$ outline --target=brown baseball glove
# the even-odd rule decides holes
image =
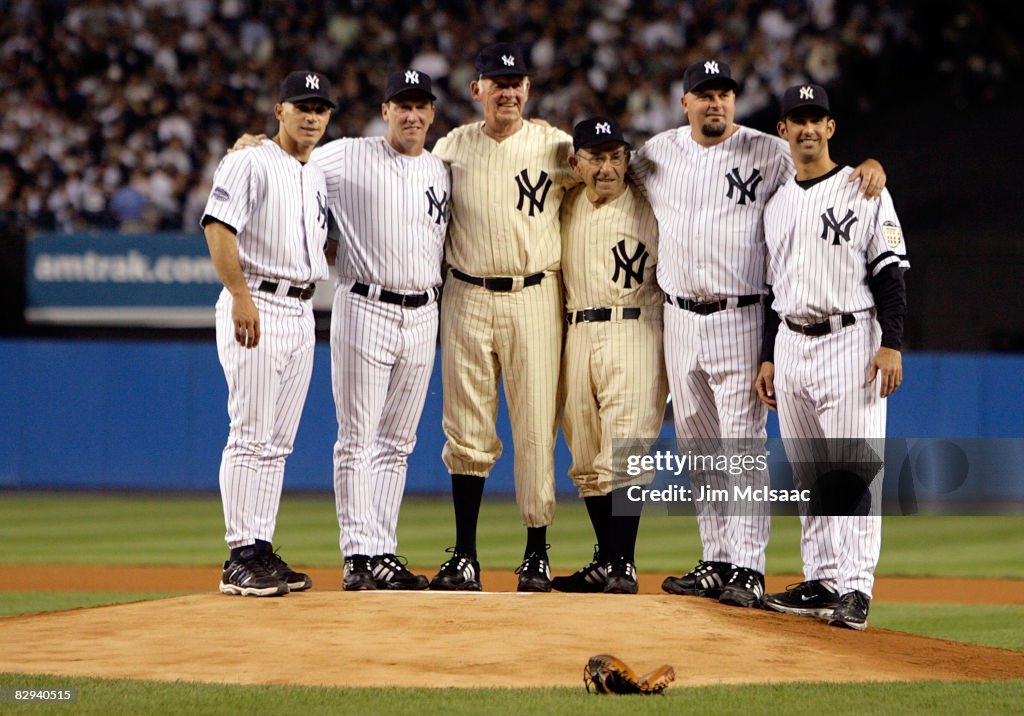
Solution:
[[[663,665],[646,674],[639,675],[623,661],[613,655],[601,654],[590,658],[585,668],[583,677],[585,686],[589,693],[592,687],[595,694],[660,694],[675,678],[674,668],[669,665]]]

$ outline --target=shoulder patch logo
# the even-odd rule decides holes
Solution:
[[[212,198],[217,201],[228,201],[230,198],[230,194],[224,187],[218,186],[213,189]]]
[[[890,221],[885,221],[882,226],[883,236],[887,245],[892,249],[898,248],[903,242],[903,236],[901,227],[894,222]]]

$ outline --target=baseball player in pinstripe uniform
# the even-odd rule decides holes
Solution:
[[[457,542],[429,586],[437,590],[481,590],[476,549],[476,531],[484,481],[503,450],[495,429],[499,381],[503,376],[515,449],[514,472],[518,508],[527,529],[527,544],[518,574],[520,591],[550,591],[550,577],[545,531],[554,516],[554,448],[563,309],[559,272],[560,249],[559,210],[566,184],[572,181],[567,162],[572,137],[557,129],[523,121],[522,112],[531,88],[524,54],[517,44],[501,43],[484,48],[475,59],[478,78],[471,83],[473,98],[482,105],[484,120],[456,128],[436,143],[434,154],[449,164],[452,174],[452,213],[446,256],[449,267],[441,310],[442,365],[444,390],[443,426],[447,440],[442,457],[451,475]]]
[[[666,294],[665,351],[677,437],[687,450],[695,445],[699,452],[764,449],[766,412],[751,386],[758,369],[763,327],[762,297],[765,292],[765,251],[762,222],[764,203],[794,172],[785,141],[734,123],[736,84],[725,61],[711,59],[690,65],[684,73],[682,105],[690,124],[652,137],[636,154],[633,170],[644,185],[659,224],[661,257],[657,279]],[[769,530],[768,509],[749,504],[739,515],[719,503],[697,503],[697,518],[703,549],[702,560],[687,575],[666,578],[662,588],[669,593],[717,598],[724,603],[748,607],[758,605],[763,594],[764,552]],[[699,485],[719,487],[735,478],[718,473],[690,471],[695,490]],[[863,186],[876,194],[885,178],[878,163],[869,160]],[[766,484],[767,471],[752,471],[742,478]],[[735,441],[719,447],[720,439]]]
[[[276,596],[311,588],[309,576],[293,571],[271,548],[287,459],[290,454],[310,382],[315,341],[313,312],[310,303],[316,281],[329,277],[324,251],[327,238],[327,190],[323,172],[309,156],[321,138],[334,107],[329,80],[318,72],[302,71],[289,74],[281,85],[280,100],[274,111],[280,127],[274,139],[251,151],[231,153],[219,164],[202,222],[214,266],[225,287],[215,307],[218,353],[228,385],[230,429],[220,468],[220,482],[230,557],[224,566],[219,590],[227,595]]]
[[[562,372],[566,399],[562,425],[573,460],[569,473],[584,500],[598,541],[593,561],[571,575],[553,578],[553,589],[570,592],[636,593],[638,589],[634,552],[640,516],[613,513],[613,499],[639,480],[623,481],[621,466],[614,465],[613,440],[656,438],[661,429],[668,392],[664,363],[662,330],[663,296],[655,280],[657,261],[657,222],[645,198],[626,178],[630,149],[617,122],[607,117],[595,117],[578,122],[573,132],[574,152],[568,162],[583,184],[569,191],[562,205],[562,273],[565,287],[568,325]]]
[[[345,557],[344,589],[426,589],[427,577],[411,573],[395,555],[397,519],[405,485],[408,457],[414,446],[435,355],[442,256],[449,215],[450,179],[446,165],[423,149],[427,133],[436,113],[429,75],[409,68],[389,75],[381,111],[389,126],[386,137],[335,140],[312,152],[327,176],[328,203],[340,229],[336,263],[338,277],[332,311],[331,336],[333,386],[339,433],[334,450],[334,479],[342,552]]]
[[[766,312],[765,348],[755,388],[764,405],[778,409],[782,436],[798,483],[825,492],[842,488],[829,481],[860,479],[862,492],[879,493],[881,480],[880,459],[886,424],[886,400],[902,383],[901,344],[906,303],[903,273],[909,266],[902,229],[887,189],[877,198],[865,198],[848,180],[855,170],[831,160],[828,143],[836,128],[825,89],[815,84],[790,87],[783,97],[783,118],[777,129],[788,142],[797,172],[767,204],[764,220],[769,259],[768,276],[774,299]],[[776,611],[827,618],[832,625],[864,630],[881,543],[881,517],[873,510],[805,510],[801,511],[801,549],[806,580],[782,593],[765,595],[764,604]],[[870,457],[848,463],[850,450]],[[835,466],[836,457],[845,464],[840,473]]]
[[[338,230],[328,243],[328,256],[338,269],[331,323],[332,382],[339,430],[334,450],[334,482],[342,553],[345,558],[344,590],[353,591],[375,589],[426,589],[427,577],[411,573],[397,555],[397,522],[407,474],[407,459],[414,446],[435,356],[443,247],[449,217],[450,179],[446,165],[423,149],[435,112],[431,78],[425,73],[410,68],[389,74],[380,111],[389,128],[385,137],[337,139],[313,150],[312,158],[326,174],[328,204]],[[244,134],[234,148],[258,146],[262,136]]]

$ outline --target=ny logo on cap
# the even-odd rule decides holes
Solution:
[[[718,63],[715,61],[708,61],[704,63],[704,67],[705,73],[710,74],[717,74],[720,72]]]
[[[411,70],[405,72],[405,79],[406,83],[415,84],[419,84],[419,76],[418,72]]]
[[[611,134],[611,128],[609,123],[606,122],[602,123],[597,123],[595,126],[595,134]]]
[[[510,55],[503,55],[502,60],[506,67],[510,67],[515,65],[515,60],[514,56]]]
[[[799,91],[800,99],[814,99],[814,92],[812,87],[808,86],[802,86]]]
[[[305,78],[305,85],[307,89],[312,89],[319,90],[319,77],[315,75],[311,74],[307,74]]]

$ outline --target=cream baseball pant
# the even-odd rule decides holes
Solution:
[[[557,426],[559,375],[563,330],[562,290],[558,273],[548,273],[538,285],[508,292],[495,292],[449,276],[445,284],[440,321],[443,387],[443,427],[447,440],[441,457],[450,473],[486,477],[502,453],[502,445],[495,428],[498,410],[499,379],[503,380],[513,439],[515,496],[525,526],[540,527],[551,524],[555,506],[553,450]]]
[[[812,468],[805,454],[837,439],[865,439],[882,452],[886,426],[886,402],[879,395],[879,381],[868,383],[871,362],[880,344],[880,328],[868,313],[860,313],[855,324],[824,336],[810,337],[790,330],[784,323],[779,329],[776,345],[774,385],[778,403],[780,427],[788,459],[799,466]],[[871,596],[881,545],[881,517],[876,508],[867,516],[824,516],[801,514],[801,552],[806,580],[824,580],[832,582],[841,594],[856,590]],[[880,493],[883,474],[879,473],[870,486],[876,504]],[[799,482],[803,472],[794,467],[794,477]]]
[[[562,373],[565,390],[565,405],[562,421],[567,443],[574,460],[568,472],[583,498],[609,494],[612,490],[649,481],[650,476],[628,479],[621,457],[614,459],[615,440],[637,441],[638,448],[650,445],[660,435],[668,392],[664,363],[661,306],[643,307],[640,319],[576,323],[568,326]],[[644,311],[654,315],[646,319]]]
[[[665,359],[672,398],[675,429],[681,451],[701,454],[731,453],[741,446],[747,449],[765,445],[767,411],[756,396],[753,385],[758,370],[763,328],[763,307],[760,303],[738,308],[729,308],[705,316],[668,304],[665,308]],[[770,519],[768,505],[699,502],[695,504],[704,560],[724,562],[765,573],[765,548],[769,537]],[[691,471],[690,478],[695,493],[701,486],[727,490],[739,479],[766,487],[769,478],[766,470],[752,470],[740,477],[725,472]]]
[[[407,476],[408,458],[416,443],[416,433],[423,410],[435,356],[439,312],[435,301],[417,308],[404,308],[350,292],[352,280],[340,280],[335,290],[331,324],[332,381],[338,427],[337,439],[334,448],[334,484],[340,535],[339,544],[343,555],[363,554],[371,556],[393,553],[397,551],[397,523]]]
[[[248,349],[236,342],[232,314],[232,296],[224,289],[216,305],[216,330],[218,353],[228,386],[229,436],[222,455],[219,477],[226,527],[225,539],[230,548],[252,544],[258,539],[272,543],[283,484],[286,458],[292,451],[312,372],[315,343],[314,319],[311,302],[285,296],[281,297],[253,290],[252,298],[259,313],[261,336],[257,347]]]

